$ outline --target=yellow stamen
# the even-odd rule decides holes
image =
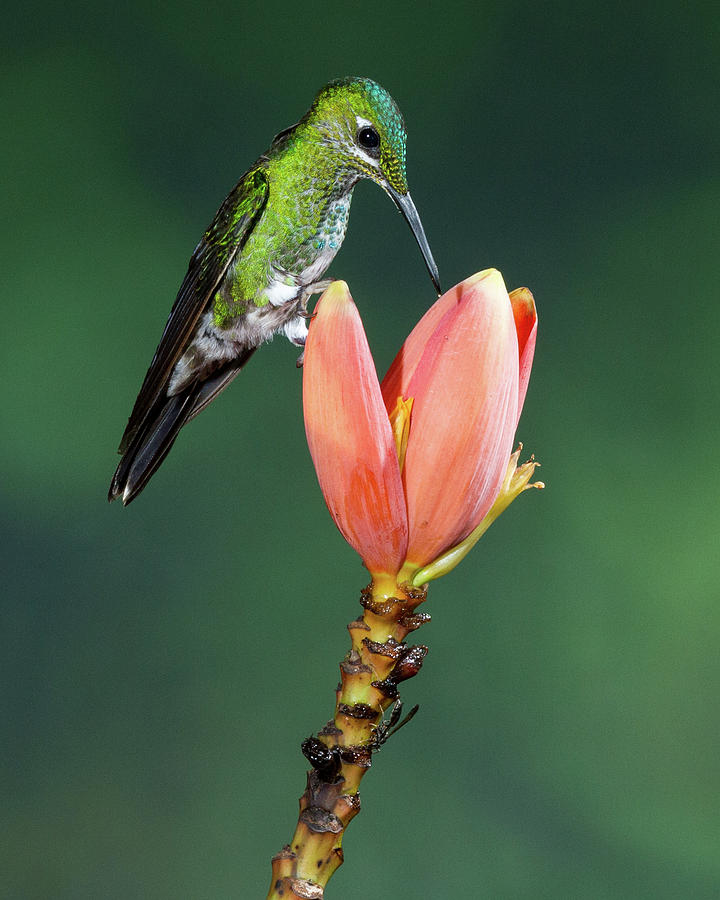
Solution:
[[[398,459],[401,473],[403,470],[410,428],[410,421],[413,402],[413,398],[404,399],[399,395],[395,408],[389,415],[390,422],[395,442]]]
[[[435,560],[416,573],[411,581],[414,586],[420,586],[451,571],[467,554],[498,517],[523,491],[532,488],[541,489],[545,487],[543,482],[529,483],[538,464],[533,458],[518,467],[517,463],[523,444],[519,444],[518,448],[511,456],[501,488],[495,502],[481,522],[462,542],[448,550]]]

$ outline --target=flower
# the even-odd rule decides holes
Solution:
[[[465,280],[437,300],[409,335],[380,386],[358,312],[344,282],[334,282],[318,303],[305,348],[303,392],[307,439],[323,494],[334,521],[349,544],[360,554],[375,583],[425,582],[416,577],[468,538],[486,517],[501,491],[531,370],[538,322],[531,292],[522,288],[508,295],[500,272],[488,269]]]

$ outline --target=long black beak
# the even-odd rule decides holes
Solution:
[[[409,193],[403,195],[394,190],[387,182],[383,186],[402,214],[410,227],[421,251],[429,273],[438,294],[442,293],[437,265],[434,260],[418,213]]]

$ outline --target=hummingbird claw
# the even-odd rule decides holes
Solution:
[[[323,279],[307,286],[303,292],[302,298],[297,311],[297,315],[307,319],[312,319],[316,313],[309,313],[307,309],[307,301],[315,294],[322,293],[329,288],[333,281],[332,279]]]
[[[333,279],[322,279],[322,280],[315,282],[308,286],[307,290],[308,296],[314,294],[323,292],[328,289],[333,282]]]
[[[296,368],[300,369],[301,368],[303,367],[304,363],[304,352],[305,354],[304,348],[303,350],[299,356],[296,361]]]

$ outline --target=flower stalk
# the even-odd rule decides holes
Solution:
[[[362,615],[348,625],[352,646],[340,665],[341,681],[336,692],[335,715],[317,735],[304,742],[303,751],[313,766],[307,776],[306,789],[301,798],[298,824],[292,840],[272,861],[272,881],[267,900],[294,898],[319,900],[329,879],[343,861],[342,841],[346,827],[360,810],[359,785],[371,764],[372,754],[379,749],[378,730],[386,710],[399,699],[398,685],[419,672],[428,649],[422,645],[407,645],[405,638],[430,618],[416,610],[426,597],[426,590],[396,586],[393,597],[372,582],[361,594]]]

